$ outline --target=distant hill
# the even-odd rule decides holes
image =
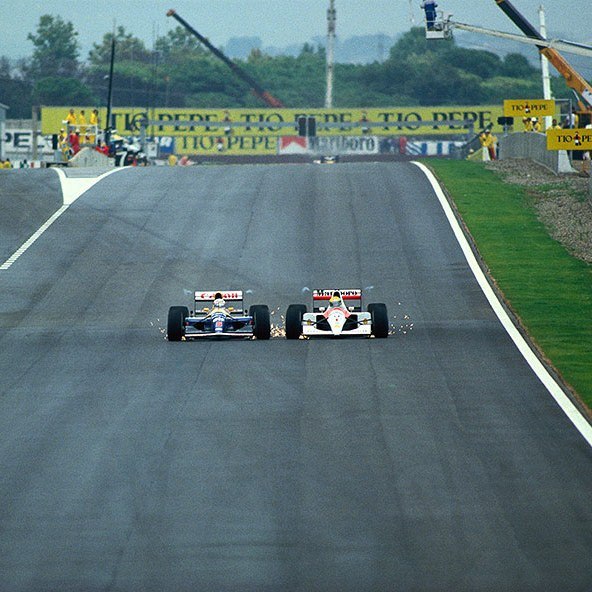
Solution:
[[[377,61],[381,62],[388,58],[390,49],[394,44],[397,38],[383,34],[374,34],[372,35],[355,36],[342,40],[337,36],[335,46],[335,61],[341,63],[366,64]],[[243,60],[247,58],[253,49],[260,50],[264,53],[272,56],[285,55],[298,56],[301,52],[304,44],[295,44],[282,47],[272,46],[264,47],[260,37],[233,37],[227,42],[223,49],[230,58]],[[308,42],[316,48],[326,46],[326,37],[316,37]]]
[[[503,57],[509,53],[518,53],[524,55],[532,65],[537,66],[540,62],[540,55],[535,46],[491,36],[486,36],[468,32],[457,31],[453,34],[458,46],[470,49],[476,49],[489,51]],[[592,64],[591,59],[565,52],[561,54],[585,79],[592,80]],[[569,39],[569,35],[566,34],[562,35],[556,34],[548,37],[555,39]],[[592,41],[583,42],[592,46]],[[551,68],[552,75],[556,74],[553,68]]]
[[[390,36],[383,34],[375,34],[351,37],[346,39],[336,38],[335,51],[335,59],[337,63],[369,64],[377,61],[381,62],[388,58],[391,48],[400,36]],[[457,45],[464,48],[486,50],[503,57],[509,53],[519,53],[527,57],[530,63],[536,66],[540,61],[540,56],[534,46],[495,37],[460,31],[456,31],[454,35]],[[304,44],[295,44],[282,47],[272,46],[263,46],[262,40],[258,37],[236,37],[229,39],[224,49],[228,57],[245,60],[254,48],[272,56],[285,55],[298,56]],[[567,54],[563,55],[586,79],[592,79],[592,65],[589,59],[583,57]],[[309,43],[315,47],[324,47],[326,43],[326,37],[314,37]],[[554,33],[551,37],[568,39],[570,35]]]

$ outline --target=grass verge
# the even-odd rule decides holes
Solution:
[[[477,162],[442,160],[431,160],[427,163],[446,189],[473,238],[484,261],[511,308],[520,319],[529,335],[567,383],[588,407],[592,410],[592,266],[574,258],[563,246],[550,237],[542,223],[538,220],[530,199],[521,186],[504,183],[500,177]]]

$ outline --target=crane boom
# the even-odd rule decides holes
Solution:
[[[281,101],[276,98],[260,86],[250,75],[245,72],[235,63],[231,60],[222,52],[210,43],[208,39],[202,35],[190,25],[182,17],[178,15],[174,9],[169,9],[166,14],[173,17],[185,28],[191,33],[217,57],[225,63],[234,73],[238,77],[248,84],[254,94],[266,103],[269,107],[278,108],[283,108],[284,106]]]
[[[577,93],[585,102],[585,104],[580,101],[580,109],[588,111],[592,111],[592,87],[569,63],[557,50],[544,44],[535,44],[539,50],[565,79],[567,85]],[[509,0],[494,0],[499,7],[527,37],[544,42],[544,38],[538,32],[521,14],[512,4]]]
[[[510,33],[489,29],[482,27],[459,22],[448,19],[445,23],[447,27],[479,34],[484,34],[518,42],[538,46],[536,47],[552,48],[557,50],[592,58],[592,46],[571,42],[560,39],[545,39],[541,40],[527,37],[516,33]]]

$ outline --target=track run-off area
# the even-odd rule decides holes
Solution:
[[[482,276],[443,196],[424,169],[410,162],[128,168],[100,177],[47,170],[10,171],[0,177],[0,591],[59,591],[408,591],[588,590],[592,588],[592,455],[590,429],[516,332]],[[169,305],[190,305],[193,289],[248,291],[249,303],[269,304],[276,331],[272,340],[168,342],[164,335]],[[280,334],[287,305],[310,302],[309,288],[364,288],[365,302],[385,302],[392,330],[388,339],[328,339],[287,341]]]

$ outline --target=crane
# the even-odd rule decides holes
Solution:
[[[549,40],[543,37],[521,14],[512,4],[509,0],[494,0],[500,8],[520,29],[525,35],[519,35],[492,30],[451,20],[451,15],[444,15],[432,30],[425,32],[428,39],[449,37],[453,28],[477,33],[490,35],[534,45],[547,59],[564,78],[569,88],[576,94],[579,109],[588,121],[592,115],[592,85],[585,80],[569,63],[559,52],[559,50],[569,53],[592,57],[592,47],[586,45],[563,40]]]
[[[233,71],[235,75],[248,84],[254,94],[263,101],[270,107],[275,108],[283,108],[284,106],[282,102],[260,86],[258,82],[252,77],[239,67],[236,63],[231,60],[222,52],[210,43],[208,39],[203,36],[188,23],[182,17],[178,15],[174,9],[169,9],[166,15],[172,17],[191,33],[217,57],[221,60]]]

